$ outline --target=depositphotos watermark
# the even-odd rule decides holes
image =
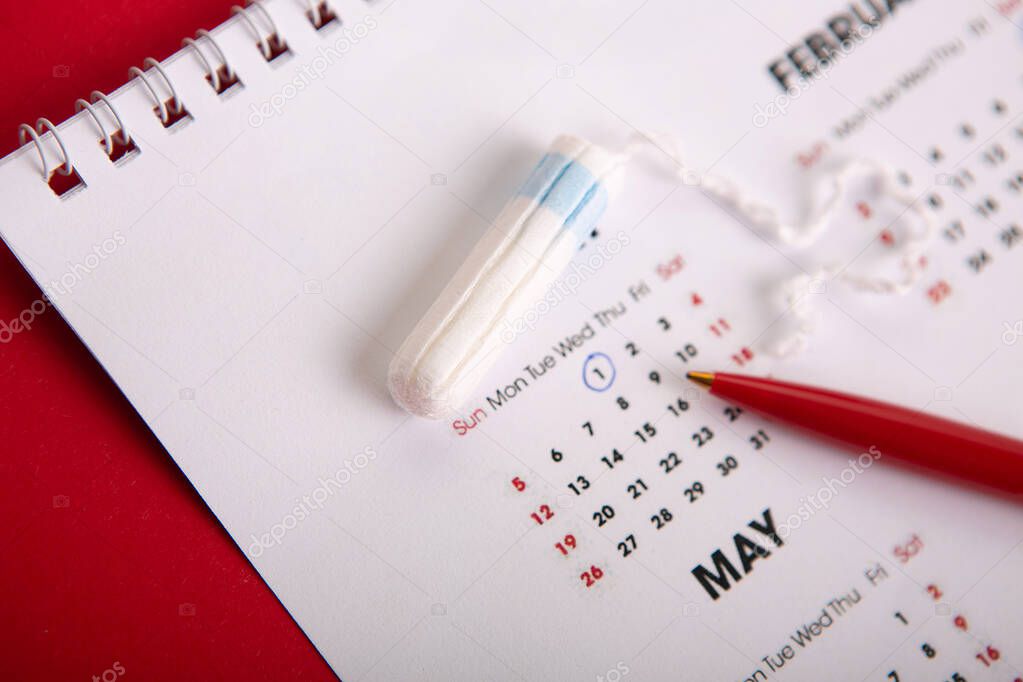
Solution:
[[[91,677],[92,682],[113,682],[122,676],[125,675],[126,671],[125,667],[118,661],[114,661],[111,666],[99,674],[93,674]]]
[[[1004,329],[1001,336],[1002,342],[1006,345],[1014,345],[1023,335],[1023,319],[1020,319],[1011,324],[1008,322],[1003,322]]]
[[[778,536],[783,539],[788,538],[790,534],[818,512],[827,510],[832,500],[844,489],[855,481],[858,476],[871,467],[873,463],[882,457],[881,451],[875,446],[871,445],[867,452],[863,452],[856,459],[849,459],[837,478],[822,477],[823,485],[816,491],[800,500],[800,506],[782,522],[778,524]]]
[[[121,246],[128,241],[120,231],[114,231],[112,235],[93,247],[91,252],[82,258],[81,262],[67,262],[65,271],[59,278],[42,285],[43,295],[35,300],[10,321],[0,320],[0,344],[9,343],[17,333],[31,330],[36,318],[46,312],[52,305],[51,300],[59,296],[67,295],[84,279],[96,269]]]
[[[568,297],[575,294],[582,284],[608,263],[632,242],[630,238],[624,231],[619,231],[614,237],[596,246],[595,250],[584,260],[573,260],[566,274],[560,277],[553,282],[542,299],[536,301],[520,315],[513,319],[503,321],[499,336],[504,343],[510,343],[521,334],[535,328],[540,319],[549,313]]]
[[[607,670],[604,674],[596,676],[596,682],[619,682],[628,675],[631,671],[628,665],[624,662],[618,661],[614,667]]]
[[[328,69],[339,61],[373,30],[377,28],[379,24],[375,16],[369,15],[351,27],[343,26],[340,30],[341,34],[331,45],[318,47],[316,56],[301,67],[300,72],[266,100],[259,104],[251,103],[248,124],[255,129],[261,126],[269,119],[280,115],[289,102],[297,97],[299,93],[324,76]]]
[[[268,549],[276,545],[280,545],[288,531],[295,528],[298,524],[311,516],[313,512],[322,510],[326,502],[355,476],[369,465],[377,456],[376,451],[368,445],[363,451],[358,453],[350,460],[345,460],[342,466],[331,477],[318,479],[318,486],[299,500],[290,512],[284,515],[280,521],[271,525],[267,532],[259,536],[251,533],[252,542],[248,548],[248,554],[254,558],[260,557]]]

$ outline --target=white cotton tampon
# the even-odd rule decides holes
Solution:
[[[540,300],[599,221],[608,201],[607,180],[622,160],[619,156],[576,137],[558,137],[516,196],[512,198],[402,345],[390,366],[388,384],[394,400],[411,414],[439,419],[461,408],[506,345],[500,332]]]

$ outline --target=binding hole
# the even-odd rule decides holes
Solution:
[[[309,0],[309,10],[306,11],[306,15],[310,22],[316,30],[320,30],[326,27],[333,22],[338,21],[338,16],[328,4],[325,0],[317,2],[317,0]]]
[[[236,85],[241,86],[242,83],[236,74],[231,71],[226,65],[222,65],[215,70],[216,77],[212,74],[207,75],[206,79],[211,85],[218,95],[222,95]],[[215,79],[218,83],[213,83]]]
[[[77,170],[72,167],[69,174],[66,175],[59,172],[59,168],[51,173],[47,183],[50,188],[59,198],[63,199],[67,198],[76,192],[85,189],[87,185],[78,173]]]
[[[123,135],[117,135],[123,131],[118,130],[111,138],[112,142],[112,149],[108,154],[109,160],[115,164],[120,165],[139,153],[139,149],[133,140],[129,138],[125,143]],[[101,140],[100,145],[104,144]]]
[[[154,113],[159,117],[161,116],[161,111],[165,111],[167,118],[160,118],[163,127],[168,129],[183,121],[188,121],[192,120],[192,116],[185,108],[181,102],[176,96],[172,96],[161,104],[153,108]]]
[[[279,57],[290,53],[290,49],[284,40],[276,33],[273,33],[268,36],[267,40],[270,50],[270,54],[267,58],[267,62],[272,62]]]

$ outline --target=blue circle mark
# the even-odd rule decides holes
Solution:
[[[585,385],[590,389],[597,392],[603,392],[611,388],[616,378],[616,369],[612,360],[607,354],[600,352],[595,352],[588,355],[584,362],[582,372],[582,378]],[[611,370],[610,377],[604,380],[607,383],[604,385],[591,383],[589,377],[590,363],[599,358],[605,359]]]

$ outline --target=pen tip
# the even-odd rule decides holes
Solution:
[[[695,383],[707,386],[711,386],[715,377],[714,373],[708,372],[687,372],[686,377]]]

